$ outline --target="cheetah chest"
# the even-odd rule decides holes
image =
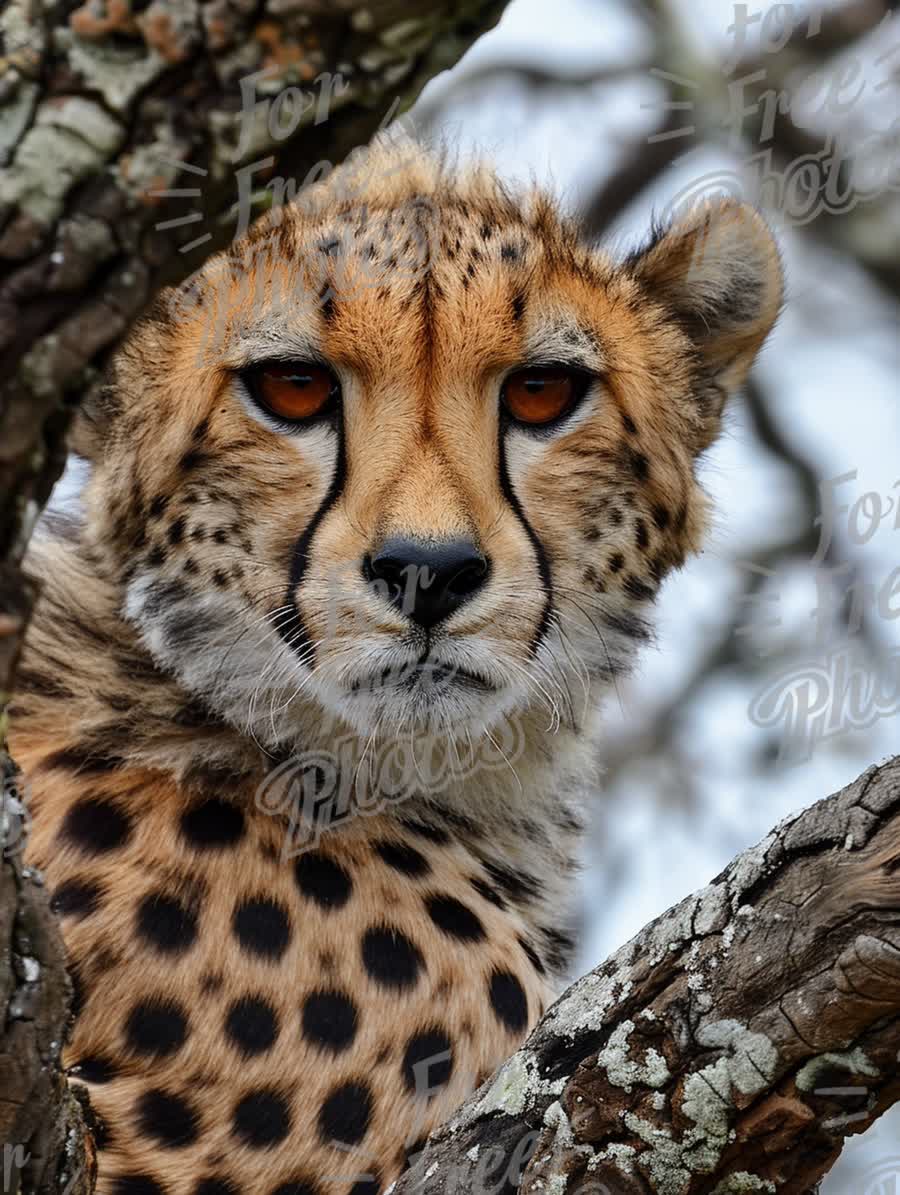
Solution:
[[[77,1021],[65,1056],[72,1077],[87,1085],[97,1119],[101,1191],[123,1195],[218,1195],[238,1191],[275,1195],[376,1195],[396,1176],[424,1137],[514,1050],[550,999],[550,988],[529,945],[526,924],[491,886],[476,857],[447,835],[410,820],[359,818],[288,861],[283,856],[279,823],[246,805],[141,791],[140,807],[122,782],[95,796],[81,793],[54,818],[42,814],[31,846],[36,861],[44,868],[59,911],[78,996]]]

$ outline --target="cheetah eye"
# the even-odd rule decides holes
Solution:
[[[249,368],[241,375],[254,401],[275,418],[293,424],[300,424],[322,418],[332,412],[340,393],[340,386],[333,373],[326,366],[309,362],[265,362]]]
[[[506,378],[501,391],[501,402],[511,418],[518,423],[534,427],[546,426],[559,420],[569,413],[585,394],[591,382],[591,376],[583,371],[564,366],[528,366],[511,374]]]

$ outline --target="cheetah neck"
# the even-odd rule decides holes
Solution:
[[[417,743],[396,739],[378,747],[314,709],[302,711],[303,742],[275,755],[215,715],[156,664],[122,614],[122,593],[113,576],[82,542],[40,537],[28,560],[44,586],[20,670],[20,690],[13,713],[14,749],[27,769],[38,759],[62,755],[84,770],[136,767],[169,774],[179,788],[227,784],[264,812],[285,818],[285,854],[297,853],[318,836],[358,817],[385,813],[434,835],[449,835],[495,874],[499,885],[525,903],[555,958],[554,971],[564,968],[571,943],[566,931],[584,825],[584,805],[597,783],[596,751],[590,735],[563,728],[551,737],[540,719],[520,718],[516,741],[490,739],[465,755],[459,744],[429,742],[428,752],[417,752]]]

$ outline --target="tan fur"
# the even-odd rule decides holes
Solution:
[[[165,294],[119,355],[104,401],[84,414],[77,443],[93,459],[83,524],[46,523],[31,558],[46,587],[25,655],[11,744],[28,777],[35,819],[28,860],[44,869],[61,908],[67,948],[84,996],[65,1061],[89,1089],[101,1147],[100,1195],[208,1195],[236,1191],[275,1195],[375,1195],[400,1173],[406,1153],[513,1050],[553,996],[569,960],[568,909],[586,799],[596,784],[595,720],[603,695],[649,634],[645,615],[664,575],[700,545],[707,504],[695,476],[697,455],[714,439],[726,394],[740,383],[777,313],[781,291],[777,253],[761,221],[745,208],[728,204],[696,211],[622,265],[586,246],[546,196],[511,197],[485,168],[457,171],[410,143],[384,141],[260,224],[182,289]],[[431,542],[467,537],[491,558],[489,582],[426,639],[364,581],[360,561],[393,534]],[[285,433],[255,409],[235,374],[255,360],[326,359],[342,382],[341,426]],[[578,365],[598,378],[566,425],[542,437],[500,423],[498,392],[511,369],[540,362]],[[307,851],[291,859],[297,828],[290,769],[336,755],[353,796]],[[358,1010],[354,1038],[337,1051],[301,1031],[301,1008],[322,991],[341,992]],[[453,1064],[431,1099],[408,1088],[403,1056],[424,1033],[448,1039]],[[166,1053],[141,1052],[134,1007],[152,999],[173,1002],[184,1014],[184,1037]],[[493,686],[400,684],[383,673],[427,652]],[[254,999],[259,1053],[243,1057],[226,1027],[229,1007]],[[259,1117],[261,1143],[241,1129],[241,1101],[262,1087],[282,1103]],[[394,987],[378,966],[403,967],[390,944],[408,940],[417,963],[411,981]],[[405,789],[388,795],[384,754],[407,773]]]

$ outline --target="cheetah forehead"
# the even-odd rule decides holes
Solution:
[[[615,271],[606,257],[582,243],[576,223],[563,215],[554,198],[536,187],[517,194],[483,163],[458,164],[448,155],[396,138],[382,139],[285,204],[278,204],[226,253],[212,259],[191,285],[170,296],[187,342],[192,322],[209,364],[235,368],[265,354],[303,356],[328,350],[336,354],[378,341],[389,316],[394,343],[423,338],[423,321],[440,309],[447,313],[442,336],[464,327],[468,348],[509,346],[509,334],[496,335],[501,325],[525,336],[516,346],[520,354],[569,360],[596,369],[604,365],[595,323],[584,311],[596,302],[597,288],[614,283],[617,291],[635,290],[623,271]],[[547,299],[537,307],[533,300],[544,291]]]

